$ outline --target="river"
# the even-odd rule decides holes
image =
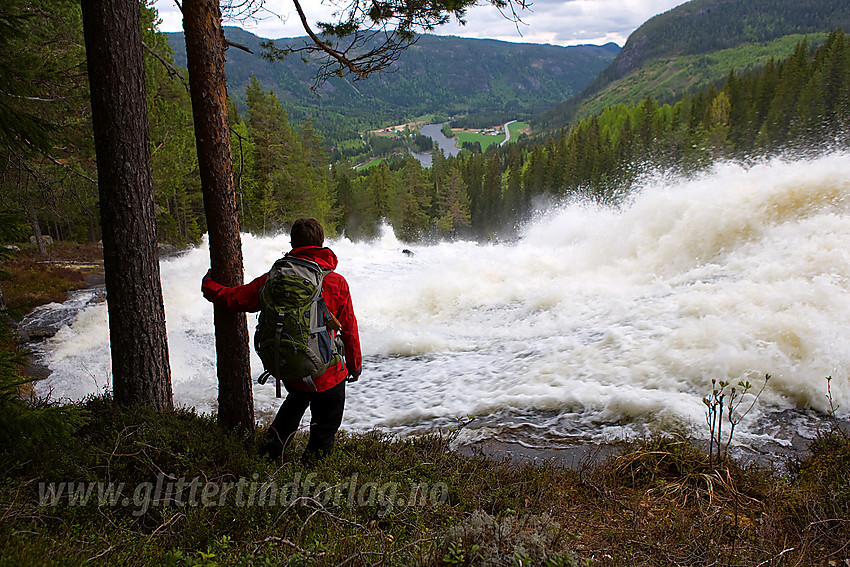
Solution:
[[[789,446],[796,437],[812,438],[829,408],[826,377],[832,376],[832,401],[846,418],[850,400],[850,155],[834,154],[807,161],[774,160],[748,167],[725,163],[694,179],[649,178],[619,209],[573,201],[541,213],[516,242],[505,244],[465,242],[418,244],[400,242],[387,227],[378,240],[358,244],[341,237],[327,243],[341,259],[337,270],[349,280],[359,322],[365,358],[362,380],[349,386],[344,428],[353,431],[378,429],[405,434],[452,426],[458,418],[476,417],[462,432],[467,441],[494,439],[536,448],[626,439],[651,433],[674,433],[706,438],[703,398],[711,391],[711,380],[749,380],[757,390],[768,372],[772,377],[753,409],[738,426],[735,442],[745,447]],[[198,291],[210,258],[205,244],[181,256],[161,261],[175,402],[207,413],[217,409],[212,309]],[[91,304],[42,346],[42,355],[53,374],[38,384],[37,392],[75,400],[111,387],[106,304]],[[243,236],[246,279],[261,275],[287,248],[287,234],[266,238]],[[268,421],[278,405],[272,385],[254,386],[257,417]],[[251,361],[255,378],[262,368],[256,355]]]
[[[447,156],[457,156],[461,151],[456,144],[456,139],[445,136],[442,131],[443,124],[429,124],[420,129],[421,134],[432,139],[437,147]],[[412,155],[418,159],[423,167],[428,168],[432,165],[432,154],[429,152],[419,153],[421,152],[412,152]]]

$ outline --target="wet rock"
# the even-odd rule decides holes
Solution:
[[[41,362],[30,357],[29,364],[26,369],[27,376],[35,380],[40,380],[49,377],[52,372],[48,365]]]
[[[159,243],[158,246],[158,253],[160,258],[164,258],[172,256],[177,254],[181,251],[177,247],[169,244]]]
[[[105,301],[105,294],[103,290],[85,290],[74,294],[64,304],[51,303],[37,307],[23,318],[18,326],[21,332],[25,334],[28,342],[40,341],[54,336],[61,328],[74,322],[79,311],[89,305]]]
[[[76,313],[69,310],[58,308],[58,304],[53,303],[44,306],[40,306],[24,317],[20,324],[20,328],[28,337],[30,341],[45,339],[54,336],[61,327],[71,324],[75,320]]]
[[[15,345],[20,345],[29,341],[29,337],[25,330],[21,328],[17,321],[14,320],[8,313],[3,310],[0,310],[0,318],[4,319],[9,329],[12,331]]]

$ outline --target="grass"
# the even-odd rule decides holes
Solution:
[[[508,127],[511,134],[511,140],[516,141],[522,133],[522,130],[529,128],[529,124],[521,122],[514,122],[510,123]]]
[[[511,463],[481,457],[463,458],[450,450],[451,431],[400,440],[377,432],[340,436],[335,451],[323,462],[306,467],[295,459],[306,440],[299,436],[285,463],[267,463],[256,454],[256,438],[222,431],[213,418],[184,410],[161,414],[142,408],[121,408],[102,396],[73,407],[72,432],[58,442],[45,434],[21,445],[8,444],[0,454],[3,477],[0,489],[0,564],[89,565],[127,563],[138,565],[619,565],[827,565],[828,558],[844,559],[850,534],[850,482],[846,465],[850,456],[850,439],[838,433],[825,434],[791,477],[729,461],[712,468],[703,452],[682,440],[658,439],[634,444],[617,457],[571,470],[548,464]],[[93,494],[87,504],[66,496],[71,481],[79,498],[89,486]],[[96,492],[110,485],[123,488],[112,500]]]
[[[505,134],[491,135],[478,134],[478,132],[458,130],[453,130],[456,138],[458,147],[462,147],[465,142],[480,142],[482,152],[486,152],[487,148],[494,144],[496,145],[501,143],[505,138]]]
[[[490,146],[501,144],[505,139],[505,134],[491,135],[479,134],[478,131],[457,130],[453,130],[455,136],[457,140],[457,146],[462,147],[465,142],[480,143],[482,152],[485,152]],[[509,129],[511,133],[511,140],[514,141],[520,136],[521,130],[527,128],[528,124],[519,122],[515,122],[509,125]]]
[[[107,398],[89,400],[80,410],[89,417],[70,442],[53,448],[48,441],[37,447],[4,455],[2,463],[7,475],[0,491],[4,519],[0,531],[0,563],[82,564],[115,563],[192,565],[204,559],[222,564],[278,564],[282,562],[319,565],[372,564],[381,560],[390,565],[440,564],[445,556],[461,552],[445,536],[453,530],[461,542],[466,535],[463,511],[478,512],[477,540],[482,553],[487,544],[498,553],[493,530],[508,517],[525,517],[524,509],[543,515],[545,508],[528,500],[546,480],[542,470],[525,475],[522,468],[492,468],[485,459],[459,460],[447,451],[448,437],[438,435],[410,441],[396,441],[377,434],[341,437],[336,451],[325,461],[309,469],[290,463],[279,465],[259,460],[254,449],[254,440],[221,431],[212,418],[185,412],[158,414],[145,410],[118,408]],[[244,499],[235,492],[223,499],[217,494],[202,505],[135,505],[140,494],[159,483],[169,486],[169,478],[201,479],[206,488],[244,481]],[[55,504],[38,505],[46,486],[67,482],[123,482],[126,488],[113,505],[97,505],[95,497],[86,505],[59,498]],[[537,528],[525,526],[526,533],[515,538],[517,550],[543,560],[568,554],[564,541],[547,549],[531,546]],[[259,496],[250,503],[251,486],[265,483],[295,487],[283,504],[261,505]],[[499,485],[499,505],[490,505],[490,491]],[[555,523],[547,520],[539,529],[551,530]]]
[[[386,160],[386,158],[375,158],[364,164],[360,165],[355,168],[357,170],[367,170],[378,165]]]
[[[342,151],[345,150],[360,149],[365,147],[364,142],[360,139],[350,139],[346,140],[343,140],[337,143],[337,148]]]

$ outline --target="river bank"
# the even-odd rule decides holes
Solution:
[[[0,564],[89,565],[186,565],[445,566],[449,565],[599,567],[678,565],[841,565],[850,557],[846,545],[850,532],[846,463],[850,456],[850,440],[839,434],[824,435],[810,456],[785,477],[760,467],[743,467],[732,459],[711,465],[703,453],[687,443],[666,439],[629,444],[618,454],[569,468],[546,461],[530,463],[475,454],[464,456],[451,449],[456,433],[443,431],[404,440],[377,433],[341,436],[332,454],[319,463],[303,464],[297,459],[307,440],[299,433],[282,463],[258,459],[255,447],[260,437],[226,433],[211,417],[184,410],[160,414],[141,408],[121,408],[102,396],[68,407],[66,419],[73,419],[73,427],[0,447],[0,464],[6,472],[0,482]]]

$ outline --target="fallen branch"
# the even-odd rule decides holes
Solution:
[[[114,546],[109,546],[109,547],[96,555],[91,557],[90,558],[86,560],[86,563],[90,562],[101,557],[106,554],[114,548]]]
[[[757,567],[761,567],[766,564],[771,563],[775,560],[780,558],[787,553],[797,549],[792,547],[793,548],[787,548],[782,551],[777,555],[769,559],[764,561],[756,566]]]
[[[275,536],[268,536],[264,540],[252,542],[257,546],[252,553],[253,558],[257,555],[261,546],[267,543],[281,543],[290,547],[300,553],[317,557],[326,556],[326,552],[314,552],[304,549],[287,539]]]

